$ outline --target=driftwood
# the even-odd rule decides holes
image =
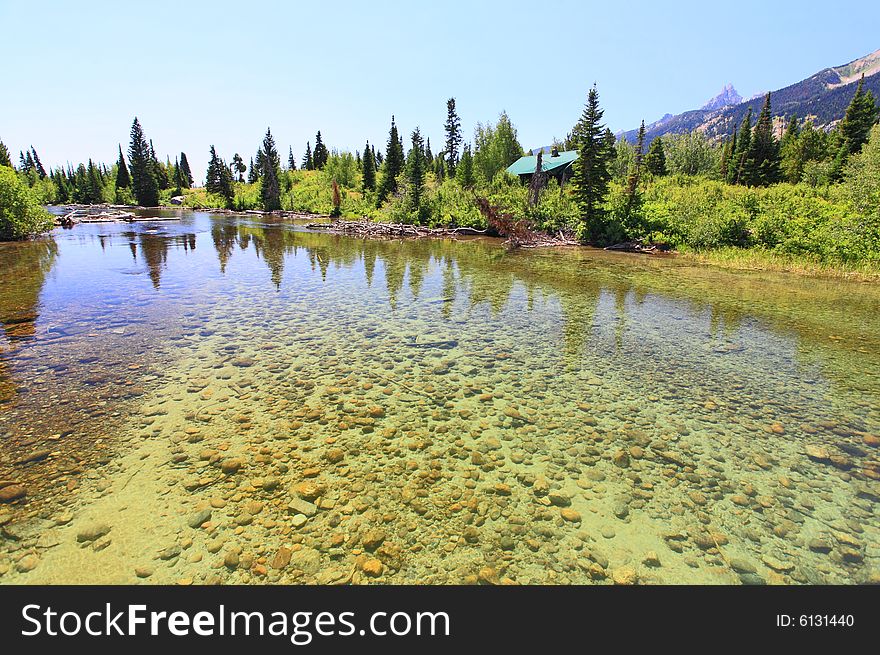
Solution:
[[[619,251],[641,253],[651,253],[659,251],[658,246],[654,245],[646,245],[636,241],[632,241],[630,242],[624,242],[605,247],[604,249],[610,251]]]
[[[110,210],[96,211],[91,208],[77,208],[56,219],[56,223],[62,226],[68,227],[78,223],[97,223],[108,222],[131,221],[137,217],[133,213],[114,209]]]
[[[324,230],[336,234],[342,234],[369,237],[408,237],[412,238],[452,236],[465,234],[476,235],[485,235],[488,231],[465,227],[455,228],[430,228],[422,226],[404,224],[378,223],[367,221],[335,221],[328,223],[312,223],[305,225],[307,229]]]

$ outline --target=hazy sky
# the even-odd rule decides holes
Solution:
[[[796,0],[716,2],[536,1],[349,2],[344,0],[299,2],[94,1],[74,2],[0,0],[0,26],[4,51],[0,87],[0,137],[15,156],[33,143],[46,166],[94,159],[111,163],[119,142],[126,148],[131,121],[137,114],[161,158],[185,151],[197,177],[203,177],[210,144],[228,161],[236,151],[249,161],[269,125],[285,161],[290,144],[298,161],[319,128],[329,148],[362,149],[366,139],[384,147],[392,113],[405,136],[418,124],[439,151],[448,96],[455,96],[467,141],[476,123],[494,120],[502,109],[508,111],[525,148],[542,146],[566,133],[578,117],[591,84],[597,82],[607,124],[614,132],[700,106],[730,81],[745,98],[795,82],[829,66],[842,64],[880,48],[880,1],[810,3]]]

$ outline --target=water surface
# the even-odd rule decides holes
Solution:
[[[81,225],[33,243],[0,244],[0,499],[0,582],[304,583],[854,583],[878,579],[880,405],[880,292],[876,285],[764,273],[733,273],[676,260],[579,249],[508,252],[492,239],[381,241],[326,235],[264,218],[185,213],[173,221]]]

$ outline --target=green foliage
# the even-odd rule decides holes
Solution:
[[[581,211],[581,217],[577,230],[578,238],[583,241],[602,242],[607,238],[606,229],[606,197],[611,176],[609,165],[614,154],[611,141],[607,137],[605,127],[601,122],[604,112],[600,109],[597,89],[595,85],[589,90],[587,102],[581,117],[574,129],[574,138],[579,154],[573,165],[572,183],[574,187],[574,194]]]
[[[205,189],[210,194],[215,194],[224,198],[226,208],[232,208],[235,194],[233,186],[233,181],[231,173],[225,162],[216,153],[214,145],[210,146],[210,155],[208,167],[206,175],[206,182]]]
[[[312,156],[313,168],[319,170],[323,170],[328,161],[329,155],[327,147],[323,142],[320,130],[316,133],[316,144]]]
[[[361,163],[362,169],[363,189],[365,193],[371,191],[375,190],[376,184],[376,164],[368,141],[367,140]]]
[[[323,171],[329,180],[334,180],[344,187],[351,188],[355,188],[359,185],[360,177],[357,163],[354,155],[348,152],[340,153],[334,149],[327,159],[323,167]]]
[[[446,136],[445,152],[446,158],[446,169],[450,176],[454,176],[458,165],[459,158],[458,151],[462,140],[460,120],[456,111],[456,104],[454,98],[449,98],[447,102],[447,119],[444,128]]]
[[[506,112],[502,112],[494,126],[490,124],[483,125],[478,123],[475,131],[473,163],[475,174],[483,183],[490,183],[499,172],[505,169],[522,156],[523,149],[517,138],[517,132]],[[451,174],[447,168],[446,173]]]
[[[389,136],[386,148],[386,154],[382,170],[382,178],[378,189],[377,206],[386,200],[389,196],[397,193],[398,189],[398,177],[402,171],[404,166],[404,156],[403,149],[395,122],[393,115],[389,132]]]
[[[26,183],[22,181],[13,169],[7,166],[0,166],[0,240],[16,240],[31,237],[51,229],[53,225],[52,217],[40,204]]]
[[[455,176],[458,183],[464,188],[471,188],[474,184],[474,171],[473,158],[470,144],[466,144],[463,149],[461,158]]]
[[[8,149],[2,141],[0,141],[0,166],[4,166],[12,168],[12,164],[9,153]]]
[[[154,158],[151,153],[151,148],[147,142],[142,128],[136,116],[131,127],[129,152],[130,172],[132,183],[132,190],[137,203],[144,206],[157,206],[159,202],[159,189],[154,162]]]
[[[880,238],[880,180],[880,125],[874,125],[869,134],[869,139],[860,152],[850,158],[844,174],[844,186],[845,192],[854,210],[872,226],[874,238]],[[876,249],[880,249],[880,243],[876,243]]]
[[[874,96],[871,91],[864,91],[864,73],[858,84],[856,91],[850,104],[847,109],[839,127],[849,155],[857,153],[868,139],[872,126],[876,123],[879,111],[876,105]]]
[[[269,128],[268,128],[258,155],[258,164],[261,186],[261,201],[263,209],[267,211],[281,210],[280,189],[280,160],[274,139]]]
[[[668,135],[664,136],[665,162],[670,175],[707,176],[713,175],[719,166],[720,153],[704,134],[697,132],[685,134]]]
[[[767,186],[780,181],[780,163],[779,146],[773,134],[771,103],[771,94],[767,92],[763,107],[751,136],[741,174],[740,181],[750,186]]]
[[[659,177],[665,176],[668,172],[666,162],[665,152],[662,137],[657,137],[652,141],[645,159],[645,164],[648,171],[653,175]]]
[[[117,163],[116,186],[118,188],[129,188],[131,185],[131,179],[128,170],[121,148],[121,143],[119,146],[119,155]]]

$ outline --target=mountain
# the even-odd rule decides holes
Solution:
[[[871,90],[876,98],[880,98],[880,49],[870,54],[844,65],[825,69],[804,80],[772,92],[771,101],[774,117],[788,117],[795,114],[801,121],[809,117],[817,127],[829,128],[842,118],[855,92],[857,82],[864,73],[864,90]],[[668,115],[646,127],[646,142],[650,141],[659,136],[672,133],[684,133],[696,130],[702,131],[711,137],[723,137],[732,133],[734,127],[739,125],[750,107],[754,116],[758,115],[763,104],[763,94],[759,94],[744,102],[730,84],[722,92],[699,109],[672,116]],[[631,130],[622,134],[629,142],[635,142],[638,130]]]
[[[718,95],[707,102],[700,110],[714,110],[739,104],[744,100],[734,88],[732,84],[727,84]]]

